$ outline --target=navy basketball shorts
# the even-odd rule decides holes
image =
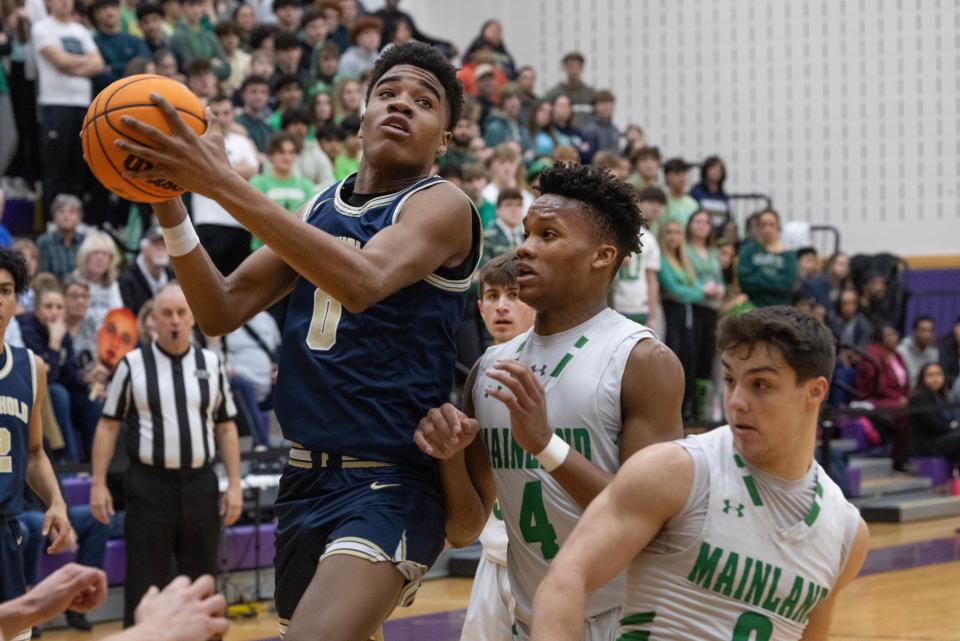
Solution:
[[[26,592],[24,569],[23,549],[24,537],[20,525],[15,516],[0,515],[0,602],[5,602],[21,596]],[[31,630],[27,629],[16,633],[10,641],[22,641],[30,638]]]
[[[275,506],[278,521],[275,548],[276,589],[275,600],[282,635],[321,560],[334,555],[347,555],[373,562],[392,563],[406,579],[397,605],[406,606],[413,602],[422,578],[443,549],[445,534],[445,515],[444,500],[437,471],[366,461],[309,451],[293,447],[289,464],[284,469]]]
[[[26,591],[24,575],[23,544],[23,535],[17,517],[0,515],[0,602],[5,602],[23,595]]]

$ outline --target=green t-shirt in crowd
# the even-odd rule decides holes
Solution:
[[[679,222],[685,228],[690,217],[699,210],[699,205],[696,200],[686,194],[678,198],[674,198],[667,191],[667,202],[666,207],[660,221],[660,226],[671,220]]]
[[[310,198],[314,195],[315,187],[311,180],[298,176],[292,175],[284,179],[278,178],[271,174],[261,174],[251,178],[249,183],[268,198],[290,212],[295,212]],[[251,250],[256,250],[264,243],[254,236],[251,242]]]
[[[334,164],[334,176],[336,181],[340,181],[354,173],[358,172],[360,165],[360,158],[353,159],[343,154],[341,154],[336,157]]]
[[[775,305],[791,305],[791,292],[797,277],[796,252],[788,248],[778,252],[769,252],[757,242],[752,240],[745,243],[739,251],[737,273],[741,289],[755,306],[760,307]]]

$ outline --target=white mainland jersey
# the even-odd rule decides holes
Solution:
[[[508,536],[499,502],[495,501],[492,512],[479,538],[483,553],[489,561],[502,566],[507,565]]]
[[[729,425],[696,437],[706,457],[709,476],[708,507],[699,538],[683,551],[665,554],[642,552],[628,566],[620,635],[631,633],[638,638],[727,641],[734,640],[780,641],[800,639],[813,609],[828,596],[843,568],[859,522],[859,514],[818,464],[810,482],[815,483],[814,497],[804,518],[784,529],[776,527],[765,507],[751,472],[735,450]]]
[[[581,325],[556,335],[538,336],[531,329],[508,342],[488,349],[481,359],[473,395],[475,411],[494,474],[499,502],[509,536],[508,567],[510,582],[516,601],[516,619],[530,622],[534,592],[547,571],[550,562],[582,516],[583,510],[550,475],[542,470],[533,455],[522,450],[511,436],[509,410],[499,400],[485,395],[485,389],[500,385],[483,374],[497,359],[516,359],[529,365],[538,376],[545,391],[548,421],[551,428],[581,454],[604,471],[615,473],[621,464],[619,454],[622,428],[620,390],[627,359],[638,340],[655,337],[653,332],[610,309],[606,309]],[[621,576],[594,594],[587,605],[586,618],[621,607],[623,585]]]

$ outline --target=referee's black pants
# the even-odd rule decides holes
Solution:
[[[219,492],[217,478],[211,466],[197,469],[174,470],[152,467],[132,460],[125,481],[126,507],[125,535],[126,575],[124,598],[124,627],[133,626],[135,608],[152,584],[162,588],[175,574],[185,574],[193,580],[204,574],[215,574],[217,569],[217,554],[221,523],[219,512]]]

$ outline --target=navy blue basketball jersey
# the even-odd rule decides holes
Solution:
[[[4,344],[4,350],[0,360],[0,515],[14,515],[21,512],[29,450],[29,422],[35,398],[37,377],[35,360],[32,352],[27,349]]]
[[[452,383],[456,353],[454,337],[464,314],[467,293],[482,250],[482,233],[478,211],[473,207],[472,252],[460,267],[440,269],[356,315],[304,278],[298,277],[290,299],[283,333],[275,407],[285,437],[307,449],[390,463],[432,466],[433,460],[422,454],[412,439],[415,427],[428,410],[446,402]],[[395,222],[408,198],[415,193],[446,182],[435,176],[423,179],[396,193],[373,197],[360,206],[350,206],[355,174],[314,197],[304,209],[303,220],[349,244],[362,248],[377,233]]]

